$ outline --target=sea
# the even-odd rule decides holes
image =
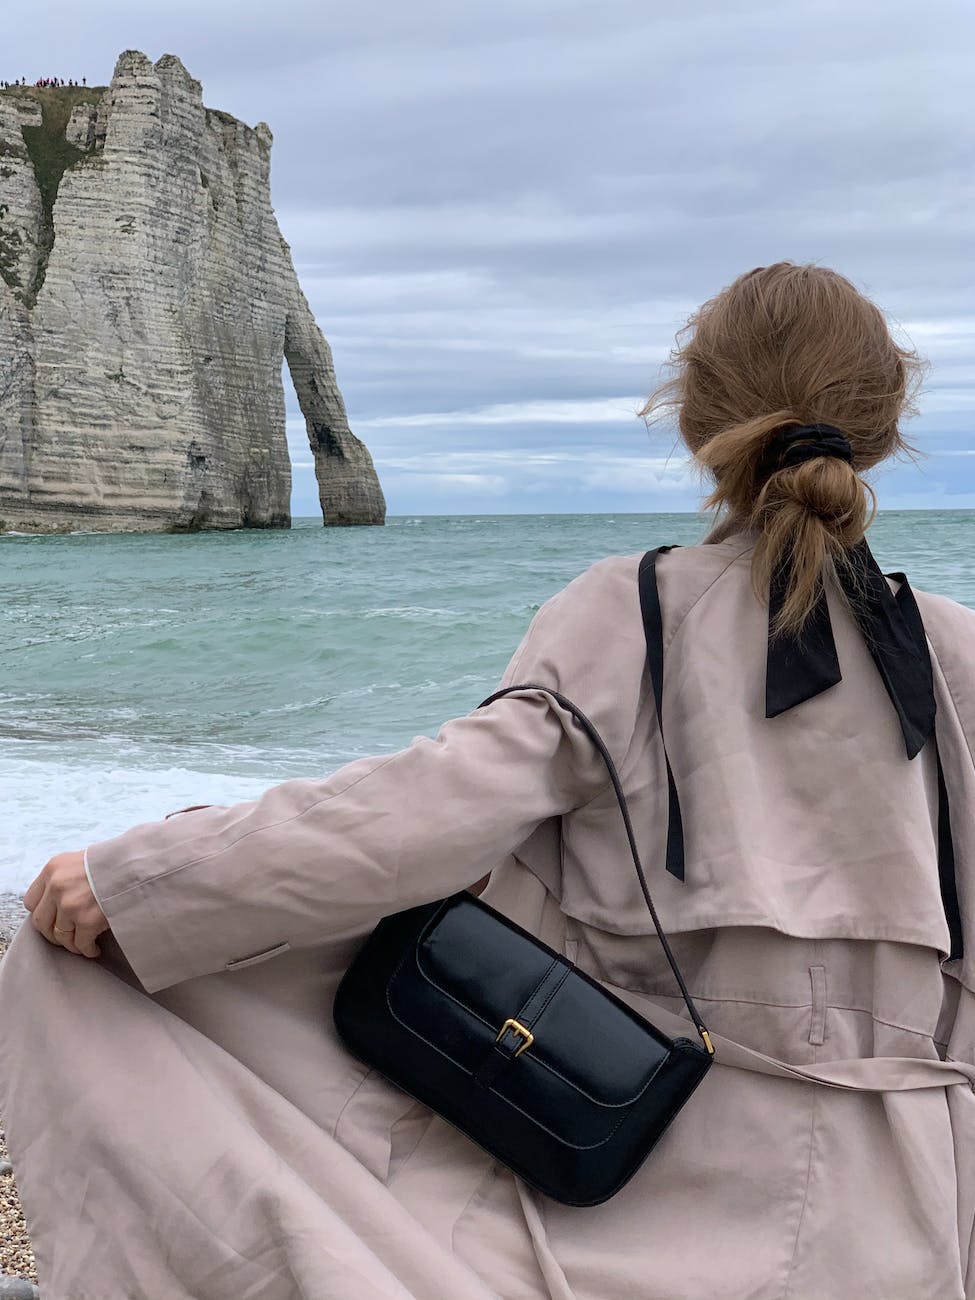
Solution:
[[[0,543],[0,892],[22,894],[48,859],[188,805],[254,799],[270,786],[295,777],[323,777],[359,756],[395,751],[475,706],[493,690],[540,604],[588,566],[605,556],[700,541],[708,525],[704,515],[668,514],[394,517],[382,528],[325,529],[319,518],[296,518],[290,530],[242,530],[180,534],[2,535]],[[868,536],[884,570],[905,570],[914,585],[975,607],[975,511],[892,511],[879,514]]]

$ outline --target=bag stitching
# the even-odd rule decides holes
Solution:
[[[595,1105],[603,1109],[631,1108],[641,1099],[661,1066],[669,1058],[669,1050],[654,1069],[644,1085],[634,1097],[619,1103],[601,1102],[536,1055],[532,1058],[535,1063],[552,1074]],[[412,950],[416,967],[424,980],[491,1031],[494,1027],[478,1013],[448,991],[436,984],[427,976],[419,962],[419,949],[436,922],[441,919],[445,908],[439,908],[425,924]],[[459,1065],[449,1055],[405,1022],[396,1012],[390,1000],[390,990],[400,976],[409,958],[410,950],[406,951],[389,979],[385,991],[385,997],[388,1009],[393,1016],[406,1030],[427,1043],[452,1064]]]
[[[597,1149],[610,1141],[646,1091],[646,1087],[633,1102],[627,1104],[624,1110],[608,1134],[597,1143],[587,1144],[579,1144],[570,1142],[554,1132],[538,1119],[502,1093],[491,1087],[489,1090],[497,1099],[520,1113],[536,1127],[546,1133],[561,1145],[574,1150],[584,1151]],[[392,1016],[410,1034],[424,1042],[452,1065],[460,1069],[471,1078],[470,1072],[460,1065],[436,1044],[402,1020],[392,1005],[389,995],[389,986],[387,986],[386,995],[387,1006]],[[671,1057],[669,1053],[657,1064],[647,1083],[647,1089],[659,1072]],[[602,1103],[593,1103],[605,1109],[616,1109],[616,1106],[606,1106]],[[534,1061],[540,1065],[545,1065],[535,1056]]]

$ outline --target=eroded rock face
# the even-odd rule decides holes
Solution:
[[[21,114],[15,101],[0,95],[0,502],[6,499],[27,500],[35,406],[34,362],[31,341],[30,315],[26,306],[37,276],[43,218],[41,198],[21,129]],[[0,504],[0,520],[5,512]]]
[[[137,52],[126,52],[102,101],[78,103],[65,118],[64,137],[78,156],[62,176],[51,213],[47,214],[21,128],[25,110],[0,94],[0,354],[0,519],[9,530],[46,531],[70,529],[135,530],[290,526],[290,477],[281,364],[286,354],[308,430],[326,524],[383,523],[386,505],[368,450],[350,431],[327,345],[305,301],[269,201],[270,131],[204,108],[200,86],[172,55],[153,63]]]

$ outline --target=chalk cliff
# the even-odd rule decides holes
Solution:
[[[286,358],[305,419],[325,524],[383,523],[385,502],[368,450],[350,431],[328,345],[308,307],[271,206],[269,180],[272,133],[203,106],[201,88],[174,56],[155,62],[131,50],[119,58],[111,85],[103,90],[0,91],[0,530],[182,531],[202,528],[289,527],[291,474],[286,441],[282,361]]]

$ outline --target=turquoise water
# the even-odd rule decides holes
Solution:
[[[382,528],[327,530],[315,519],[298,519],[291,530],[165,535],[3,536],[0,540],[0,773],[0,888],[23,890],[51,854],[87,844],[190,803],[235,803],[289,777],[325,775],[356,756],[393,750],[473,707],[493,689],[539,604],[596,559],[669,542],[692,543],[705,531],[701,515],[398,517]],[[944,593],[975,607],[975,511],[883,513],[869,535],[883,568],[906,570],[915,586]]]

